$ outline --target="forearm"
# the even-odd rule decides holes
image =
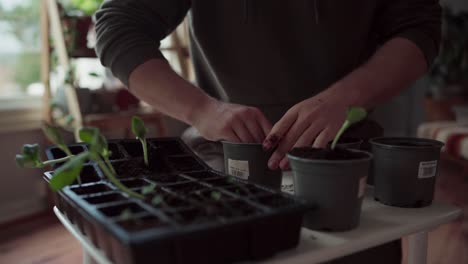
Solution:
[[[372,108],[388,100],[410,86],[410,85],[424,74],[427,68],[426,60],[423,53],[415,44],[408,40],[403,38],[395,38],[390,40],[380,47],[367,63],[358,68],[336,83],[325,92],[328,93],[334,93],[338,96],[347,98],[348,105],[362,106],[368,108]]]
[[[196,113],[200,112],[205,107],[216,102],[216,100],[210,97],[200,89],[182,78],[173,71],[167,62],[161,59],[152,59],[137,67],[131,74],[129,80],[129,88],[133,94],[150,105],[157,110],[165,114],[191,125],[196,121]]]

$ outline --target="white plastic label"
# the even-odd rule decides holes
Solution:
[[[419,163],[419,167],[418,178],[430,178],[436,176],[437,168],[437,160],[433,161],[429,161],[421,162]]]
[[[249,176],[249,161],[228,159],[228,174],[239,178],[247,180]]]
[[[360,198],[364,196],[366,187],[367,179],[367,177],[364,177],[360,179],[359,184],[358,198]]]

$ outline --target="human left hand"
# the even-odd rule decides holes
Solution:
[[[268,167],[273,170],[279,167],[284,170],[289,169],[289,164],[286,153],[293,148],[313,145],[314,147],[321,148],[326,146],[329,141],[333,139],[344,121],[346,117],[346,111],[349,107],[350,103],[346,95],[331,89],[303,101],[295,105],[287,111],[285,115],[275,124],[263,143],[264,150],[272,149],[277,146],[277,148],[271,156],[268,163]]]

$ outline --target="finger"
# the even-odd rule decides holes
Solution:
[[[281,161],[279,165],[279,166],[283,171],[285,170],[289,170],[290,166],[289,165],[289,161],[287,157],[284,157]]]
[[[256,115],[258,123],[262,129],[263,134],[262,141],[265,139],[272,129],[272,125],[270,121],[268,120],[260,110],[258,110]]]
[[[269,150],[275,147],[290,128],[295,122],[297,119],[298,115],[296,111],[288,111],[273,127],[263,143],[263,145],[264,149]]]
[[[240,139],[240,142],[245,143],[251,143],[255,142],[255,140],[246,126],[240,119],[239,121],[235,122],[232,124],[232,128],[237,137]]]
[[[306,130],[310,123],[303,121],[296,121],[291,128],[280,142],[277,148],[271,156],[268,164],[270,169],[276,169],[279,165],[280,161],[284,158],[286,153],[290,150],[298,139],[304,132]]]
[[[256,143],[262,143],[265,137],[265,136],[262,129],[260,125],[257,121],[256,119],[247,119],[249,120],[245,120],[244,123],[251,135],[253,136],[255,144]]]
[[[241,142],[240,138],[235,134],[234,130],[231,129],[226,135],[223,135],[223,139],[221,140],[226,140],[226,141],[238,143]]]
[[[335,131],[335,130],[330,127],[327,127],[317,136],[313,144],[313,147],[318,148],[325,148],[330,141],[333,137],[336,132]]]
[[[299,138],[296,142],[294,146],[295,147],[302,147],[311,146],[313,143],[318,134],[319,134],[321,127],[318,123],[317,125],[313,126],[309,126]]]

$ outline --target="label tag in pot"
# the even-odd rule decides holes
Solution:
[[[228,174],[239,178],[247,180],[249,176],[249,161],[228,159]]]
[[[362,177],[359,182],[359,185],[358,198],[360,198],[364,196],[367,182],[367,177]]]
[[[436,176],[437,166],[438,163],[437,160],[433,160],[435,161],[427,161],[421,162],[419,163],[419,167],[418,178],[430,178]]]

